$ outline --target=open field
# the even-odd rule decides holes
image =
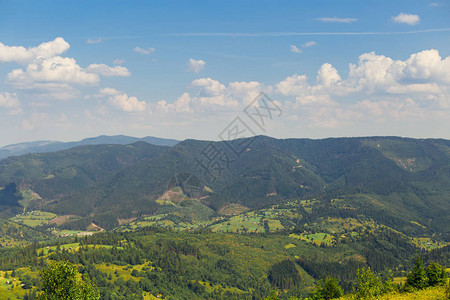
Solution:
[[[18,215],[10,219],[10,220],[17,223],[26,225],[31,227],[35,227],[40,226],[47,224],[53,219],[58,216],[56,214],[48,212],[38,211],[33,211]]]
[[[410,293],[391,293],[383,295],[376,299],[383,300],[447,300],[448,298],[445,291],[446,287],[442,286],[433,287],[418,291]],[[352,295],[347,295],[338,299],[345,300],[356,299]]]

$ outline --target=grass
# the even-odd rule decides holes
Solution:
[[[410,293],[395,293],[384,295],[380,298],[378,299],[383,300],[428,300],[434,299],[432,300],[448,299],[445,294],[445,289],[444,285],[439,287],[434,287],[428,288],[423,290]]]
[[[23,224],[28,226],[33,227],[41,226],[46,224],[51,220],[58,216],[57,215],[53,213],[40,211],[32,211],[27,213],[18,215],[10,219],[12,222]]]
[[[288,244],[284,246],[285,249],[289,249],[297,247],[295,246],[297,245],[290,243],[292,244]]]
[[[22,282],[20,281],[18,276],[14,277],[9,276],[9,278],[5,278],[5,272],[1,271],[0,272],[0,299],[23,299],[24,295],[26,294],[26,290],[25,290],[20,286]],[[30,269],[28,268],[23,268],[23,269],[19,269],[15,272],[23,271],[27,271],[25,269]],[[11,282],[8,285],[7,282]]]
[[[19,192],[22,198],[23,199],[19,200],[20,206],[21,204],[24,208],[24,212],[25,211],[29,203],[35,200],[39,200],[42,199],[39,195],[32,190],[30,189],[22,189],[24,190],[19,190]]]
[[[54,229],[51,233],[59,237],[78,236],[88,236],[100,231],[89,231],[71,230],[64,230]]]
[[[244,213],[236,216],[233,216],[222,222],[211,227],[213,232],[247,232],[262,233],[266,231],[264,223],[267,223],[269,232],[274,232],[286,229],[281,223],[279,219],[286,217],[292,217],[292,212],[287,209],[278,209],[274,207],[274,208]]]

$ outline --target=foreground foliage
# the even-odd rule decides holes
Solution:
[[[71,300],[96,300],[100,299],[100,295],[97,289],[93,286],[91,282],[87,280],[78,279],[78,268],[74,265],[67,261],[54,261],[56,262],[51,262],[49,266],[41,271],[40,275],[41,279],[41,287],[42,291],[37,298],[40,300],[58,300],[62,299]]]

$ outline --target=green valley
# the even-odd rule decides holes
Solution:
[[[411,270],[414,258],[420,253],[426,266],[434,262],[450,267],[450,142],[445,140],[418,140],[389,137],[348,138],[319,140],[299,139],[279,140],[261,136],[256,138],[241,156],[233,156],[224,143],[187,140],[172,146],[156,146],[141,142],[125,145],[88,145],[50,153],[32,153],[0,160],[0,298],[31,299],[39,292],[39,272],[53,261],[67,260],[76,265],[83,279],[91,279],[104,299],[265,299],[277,288],[280,299],[308,297],[321,279],[332,276],[348,296],[358,285],[357,271],[368,267],[384,279],[395,278],[393,297],[405,297],[402,292],[404,279]],[[213,180],[199,167],[198,160],[206,147],[220,148],[226,168]],[[433,294],[443,292],[439,287],[419,292]]]

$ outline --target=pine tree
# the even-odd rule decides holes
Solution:
[[[412,271],[408,274],[406,284],[407,287],[411,287],[417,289],[422,289],[428,286],[427,278],[425,269],[424,269],[422,260],[421,259],[420,255],[419,254],[415,260],[415,265]]]
[[[323,288],[323,292],[324,299],[332,299],[341,297],[343,294],[342,288],[339,285],[337,280],[327,276],[324,282]]]
[[[324,299],[329,300],[327,299],[332,299],[341,297],[343,294],[342,288],[339,285],[337,280],[332,278],[328,275],[323,282],[323,280],[319,280],[316,284],[314,289],[310,294],[309,299],[315,300]]]

